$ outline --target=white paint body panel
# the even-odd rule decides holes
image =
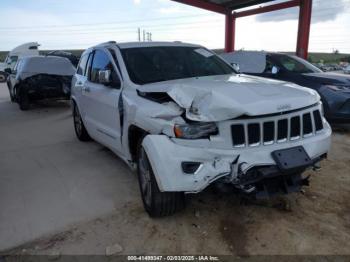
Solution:
[[[85,107],[84,108],[84,120],[89,130],[93,130],[90,134],[103,144],[109,147],[114,151],[121,151],[120,129],[118,106],[118,102],[120,93],[120,89],[115,89],[90,82],[86,82],[85,87],[89,89],[89,92],[82,90],[82,95]]]
[[[0,71],[4,71],[5,68],[9,68],[13,69],[15,63],[11,62],[10,57],[15,56],[17,57],[17,61],[21,58],[29,56],[38,56],[39,54],[39,50],[37,49],[31,49],[31,47],[37,47],[37,48],[41,45],[36,42],[28,42],[30,43],[25,43],[16,47],[10,51],[5,60],[3,63],[0,63]]]
[[[252,116],[256,116],[275,113],[281,111],[286,111],[305,107],[317,103],[320,98],[316,91],[287,82],[273,80],[259,77],[244,75],[224,75],[220,76],[213,76],[176,80],[144,85],[137,89],[146,92],[167,92],[181,107],[186,109],[187,117],[192,120],[199,121],[220,121],[235,118],[243,115]],[[191,107],[197,108],[198,114],[191,113]]]
[[[161,191],[180,191],[194,193],[202,190],[218,178],[232,174],[236,172],[231,163],[240,155],[238,164],[245,162],[243,169],[244,173],[254,166],[269,165],[277,165],[270,155],[273,151],[302,145],[311,158],[316,158],[327,153],[331,142],[331,129],[323,117],[324,129],[320,132],[316,132],[314,125],[312,136],[293,141],[289,140],[283,143],[274,143],[270,145],[261,145],[254,147],[247,145],[243,148],[234,148],[230,128],[233,123],[244,121],[245,125],[252,121],[262,122],[270,120],[277,121],[281,111],[292,111],[284,117],[289,119],[296,114],[300,115],[317,110],[321,110],[320,97],[315,91],[290,83],[243,75],[223,75],[184,79],[142,85],[137,85],[130,80],[119,49],[152,46],[189,46],[188,44],[174,43],[129,43],[117,45],[112,43],[105,43],[85,51],[88,53],[95,49],[107,48],[114,51],[120,68],[114,68],[122,75],[122,87],[119,94],[115,91],[97,85],[93,86],[87,82],[86,77],[75,75],[72,82],[72,98],[77,104],[82,115],[83,121],[90,135],[95,139],[111,149],[129,164],[134,160],[129,147],[131,138],[128,137],[129,126],[135,126],[149,133],[144,139],[142,144],[146,151]],[[220,133],[207,139],[198,139],[194,140],[176,139],[173,130],[174,124],[185,124],[184,113],[187,119],[203,122],[216,122]],[[166,93],[175,101],[161,104],[147,99],[139,95],[137,92],[161,92]],[[182,161],[203,163],[202,167],[192,175],[185,174],[180,166]],[[118,102],[120,94],[123,105],[123,126],[119,121]],[[97,89],[88,95],[83,92],[83,87],[88,87],[92,90]],[[119,140],[120,144],[106,137],[113,137]],[[235,118],[245,116],[247,120],[240,120]],[[99,132],[98,128],[102,129],[106,132]],[[198,113],[193,112],[194,107]]]
[[[315,159],[328,152],[331,144],[331,128],[327,122],[323,119],[325,128],[322,131],[307,138],[281,143],[274,143],[271,145],[262,145],[255,147],[233,148],[232,143],[229,139],[223,140],[224,137],[228,138],[227,134],[223,133],[218,141],[213,140],[213,142],[203,141],[193,141],[189,144],[187,140],[170,138],[164,135],[150,135],[145,138],[143,145],[149,157],[161,191],[181,191],[191,193],[196,193],[201,191],[218,178],[231,175],[237,176],[235,167],[243,163],[242,169],[243,173],[256,166],[264,166],[277,165],[271,155],[271,153],[277,150],[285,149],[302,145],[311,159]],[[180,163],[188,161],[200,162],[203,163],[203,167],[193,175],[183,173]],[[239,155],[238,161],[233,167],[232,164]],[[226,125],[233,124],[228,121]],[[229,133],[228,129],[225,130]]]

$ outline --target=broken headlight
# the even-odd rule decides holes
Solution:
[[[196,123],[194,124],[176,124],[174,127],[174,133],[177,138],[190,139],[208,138],[210,135],[214,135],[218,133],[218,129],[216,124],[214,123]]]

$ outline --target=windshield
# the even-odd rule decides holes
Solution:
[[[12,69],[13,69],[17,62],[18,58],[18,56],[7,56],[6,61],[5,59],[6,66]]]
[[[322,72],[322,71],[307,61],[298,57],[294,56],[282,55],[274,55],[274,59],[278,61],[279,65],[280,64],[288,71],[296,73],[318,73]]]
[[[140,85],[144,84],[170,80],[187,78],[205,76],[230,74],[234,73],[234,69],[227,64],[218,57],[206,49],[197,47],[164,47],[152,47],[132,48],[122,49],[121,51],[131,81]]]

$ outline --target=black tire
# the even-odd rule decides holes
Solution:
[[[18,103],[21,110],[24,111],[28,110],[30,106],[30,102],[27,92],[24,90],[20,90],[18,98]]]
[[[16,101],[14,96],[11,92],[9,88],[9,90],[10,98],[11,102],[15,102]]]
[[[151,166],[146,153],[140,142],[138,148],[137,166],[137,170],[140,189],[141,194],[144,207],[148,214],[152,217],[159,217],[168,216],[173,214],[181,210],[185,207],[185,197],[183,192],[162,192],[160,191]]]
[[[84,142],[92,140],[86,129],[83,122],[77,105],[74,102],[73,113],[74,127],[76,135],[79,140]]]
[[[16,102],[16,98],[15,89],[13,89],[13,93],[11,93],[10,88],[9,86],[9,90],[11,102]]]
[[[13,102],[14,104],[15,100],[14,96],[10,93],[10,98],[11,102]]]
[[[15,98],[13,94],[11,92],[11,85],[9,80],[5,81],[7,82],[7,84],[9,92],[11,102],[15,102]]]
[[[6,82],[7,78],[8,74],[7,76],[7,73],[0,71],[0,83],[2,83]]]

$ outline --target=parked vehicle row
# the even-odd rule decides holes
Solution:
[[[318,169],[320,161],[327,157],[331,141],[331,129],[324,114],[332,120],[349,119],[350,109],[348,86],[349,78],[324,73],[300,58],[283,54],[238,52],[224,55],[224,59],[202,46],[182,43],[156,42],[118,43],[111,41],[90,48],[84,51],[76,68],[72,65],[78,63],[66,52],[56,52],[43,56],[30,56],[19,59],[13,69],[6,70],[9,75],[7,81],[11,100],[18,102],[22,110],[26,110],[32,101],[50,98],[71,99],[75,133],[80,141],[94,140],[109,148],[132,168],[137,170],[140,190],[145,210],[153,217],[170,215],[184,208],[186,194],[201,192],[210,185],[235,191],[247,197],[263,198],[300,191],[302,187],[310,182],[303,174],[308,168]]]
[[[75,68],[78,62],[78,58],[69,52],[61,51],[52,51],[40,57],[38,48],[40,45],[35,42],[30,42],[18,46],[9,52],[4,62],[0,66],[0,82],[6,82],[9,90],[10,96],[12,102],[18,102],[21,110],[27,110],[31,102],[43,99],[70,99],[70,89],[71,79],[75,71]]]
[[[323,106],[317,91],[287,82],[238,73],[223,59],[202,46],[179,43],[151,42],[123,43],[107,42],[87,49],[82,55],[72,82],[71,96],[76,136],[82,141],[93,139],[111,149],[132,168],[137,169],[141,195],[145,209],[151,216],[163,216],[172,214],[184,207],[186,194],[200,192],[210,185],[219,185],[238,192],[248,197],[263,198],[300,191],[301,187],[308,184],[308,178],[302,175],[307,168],[318,168],[319,162],[327,156],[331,141],[331,129],[323,114]]]
[[[0,63],[0,83],[2,82],[6,82],[7,77],[8,75],[5,71],[5,69],[9,68],[13,70],[18,60],[23,57],[40,55],[39,54],[39,52],[38,48],[40,45],[36,42],[29,42],[31,43],[26,43],[18,46],[11,50],[5,59],[4,63]]]
[[[350,74],[350,65],[348,66],[344,69],[344,73],[346,74]]]
[[[330,64],[316,63],[312,63],[312,65],[313,65],[324,72],[335,72],[333,71],[341,72],[343,71],[348,67],[344,65],[346,63],[336,64],[337,63]]]
[[[350,77],[344,74],[328,73],[323,72],[305,60],[298,57],[280,53],[257,52],[243,51],[239,51],[233,53],[223,54],[223,58],[227,60],[229,63],[238,64],[242,73],[278,80],[291,82],[317,91],[321,98],[327,119],[332,122],[350,122]]]
[[[13,102],[17,102],[21,110],[28,110],[31,102],[44,99],[70,99],[70,87],[72,78],[75,72],[75,68],[67,58],[54,56],[30,56],[19,59],[12,71],[10,68],[5,69],[8,74],[7,83],[11,100]]]

